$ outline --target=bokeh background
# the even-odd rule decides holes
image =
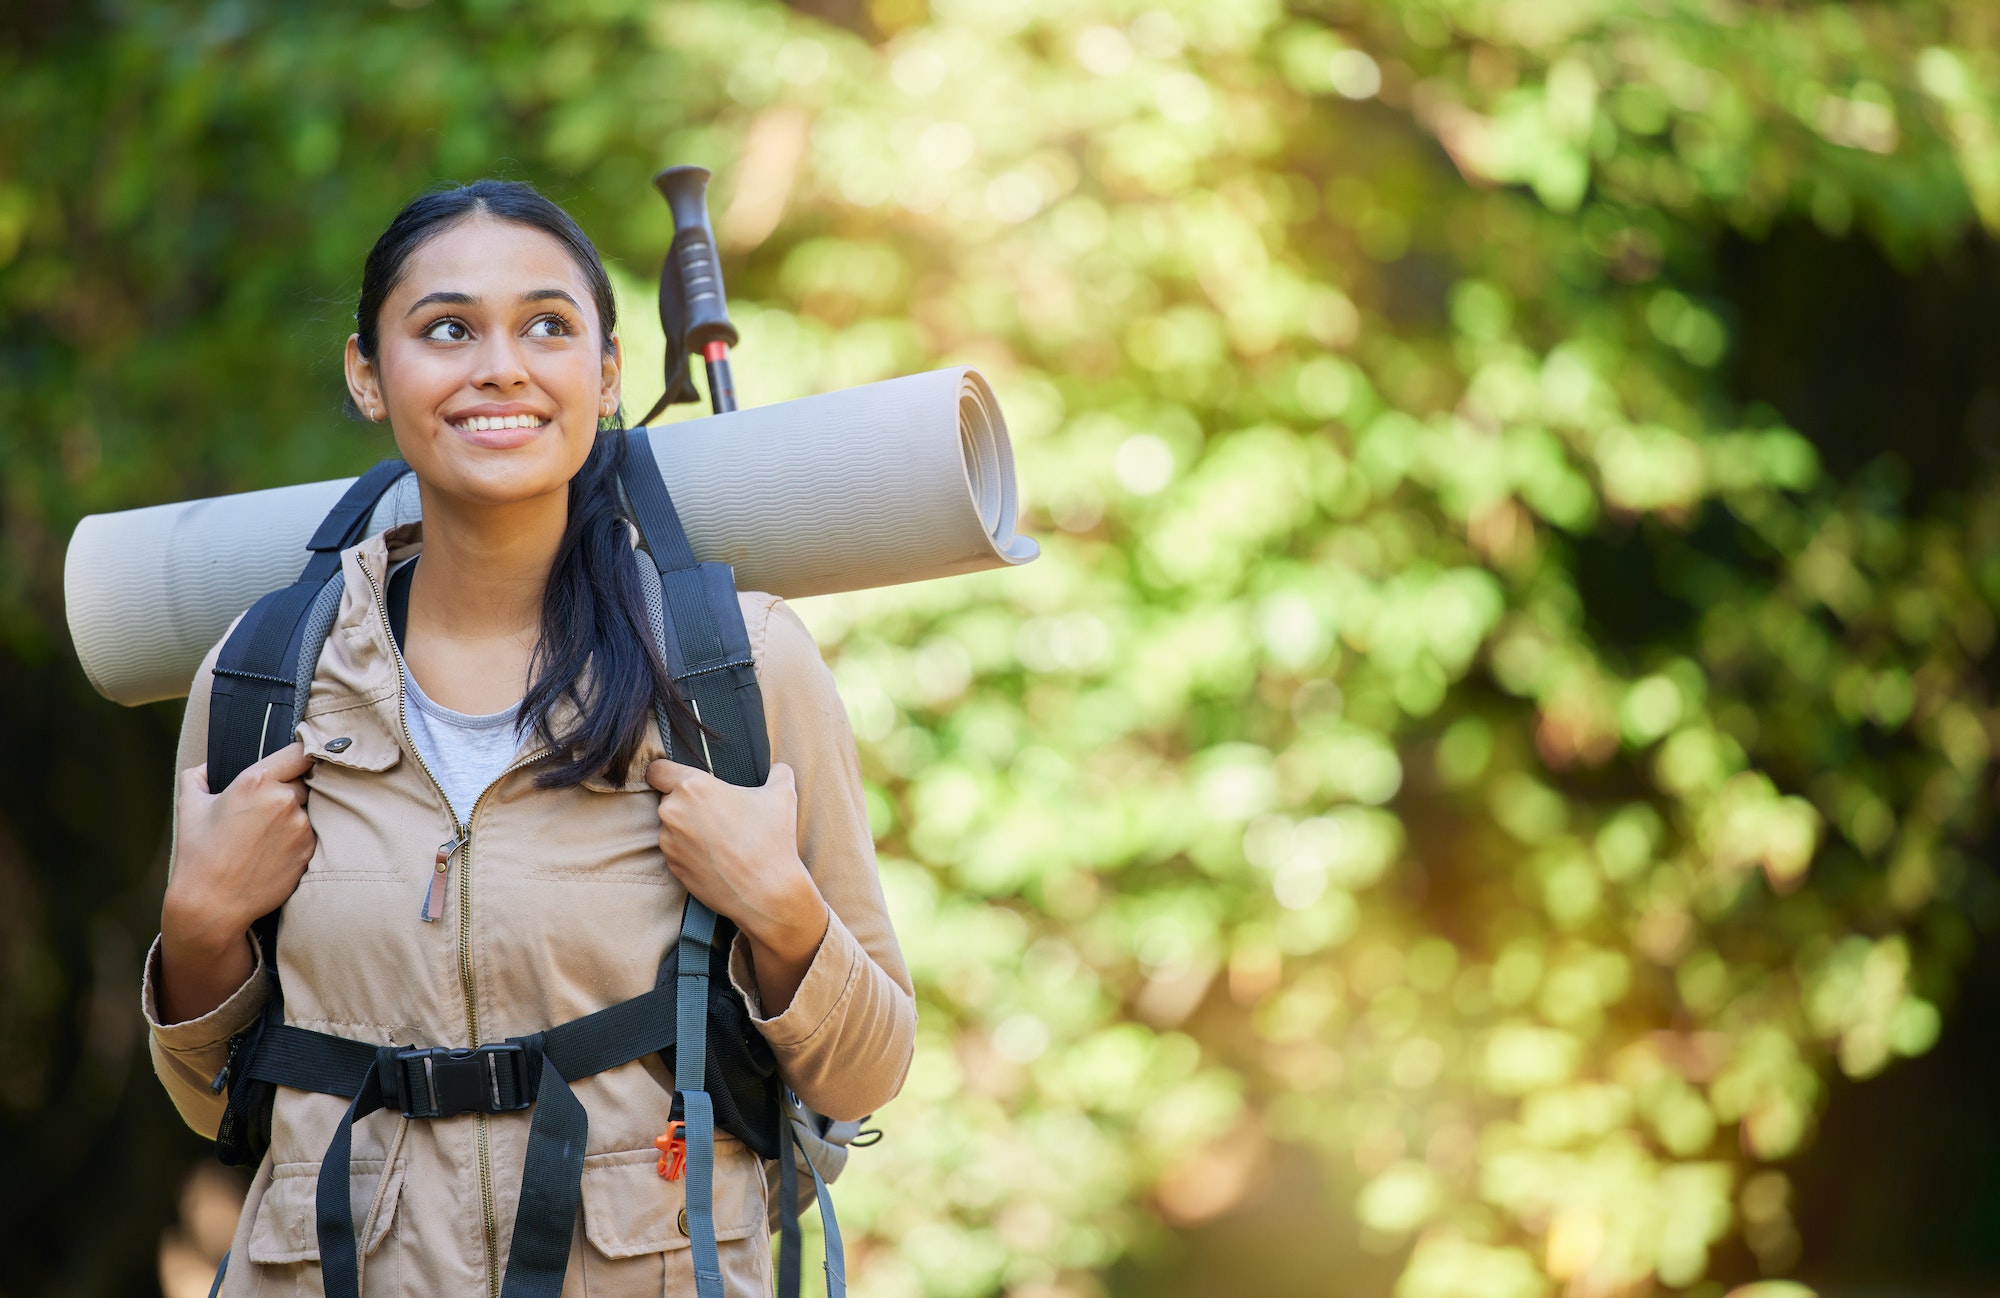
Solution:
[[[852,711],[891,905],[921,991],[922,1040],[911,1080],[839,1190],[857,1293],[873,1298],[1375,1295],[1402,1298],[1591,1298],[1651,1294],[1968,1294],[2000,1291],[2000,881],[1993,857],[1994,656],[2000,534],[2000,11],[1986,4],[1611,0],[421,0],[323,5],[81,0],[0,9],[0,1294],[199,1295],[240,1189],[177,1122],[149,1073],[136,1003],[139,958],[156,925],[178,703],[125,712],[89,691],[66,639],[59,574],[67,535],[83,513],[353,473],[389,450],[382,434],[339,418],[339,357],[366,248],[403,200],[445,179],[523,178],[569,206],[620,270],[633,412],[660,390],[650,284],[671,232],[649,176],[673,161],[711,166],[748,404],[969,360],[995,381],[1044,558],[1025,570],[804,603]]]

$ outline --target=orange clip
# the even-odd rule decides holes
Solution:
[[[670,1181],[679,1180],[685,1172],[686,1148],[683,1121],[674,1121],[669,1124],[667,1132],[656,1138],[655,1144],[661,1155],[656,1170],[661,1177]]]

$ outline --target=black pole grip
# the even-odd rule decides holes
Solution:
[[[699,354],[709,343],[737,344],[739,334],[728,318],[725,292],[717,249],[707,210],[706,189],[711,173],[699,166],[678,166],[664,170],[655,177],[655,184],[670,205],[675,228],[671,257],[675,260],[685,309],[684,345],[690,354]]]

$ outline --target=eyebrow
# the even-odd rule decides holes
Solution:
[[[406,319],[429,306],[438,304],[463,306],[476,304],[478,299],[471,295],[460,292],[441,291],[428,294],[418,300],[406,314]]]
[[[521,299],[524,303],[551,300],[560,300],[568,303],[574,308],[581,312],[581,306],[571,294],[559,288],[544,288],[524,293]]]
[[[406,314],[406,319],[427,307],[435,305],[471,306],[478,305],[481,299],[469,294],[453,291],[440,291],[427,294],[415,302]],[[571,294],[559,288],[543,288],[522,293],[520,300],[525,303],[553,300],[565,301],[576,310],[581,311],[581,306]]]

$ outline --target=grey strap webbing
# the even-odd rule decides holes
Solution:
[[[706,1071],[708,969],[716,918],[714,912],[690,895],[679,941],[677,1004],[676,1085],[682,1097],[687,1146],[685,1206],[698,1298],[724,1298],[713,1215],[714,1117],[711,1097],[702,1086]]]
[[[781,1145],[780,1166],[781,1228],[778,1293],[786,1298],[797,1298],[801,1288],[801,1243],[799,1221],[797,1162],[803,1160],[812,1179],[823,1225],[824,1267],[828,1298],[845,1298],[844,1248],[831,1202],[829,1187],[807,1149],[801,1125],[787,1114],[787,1137]]]

